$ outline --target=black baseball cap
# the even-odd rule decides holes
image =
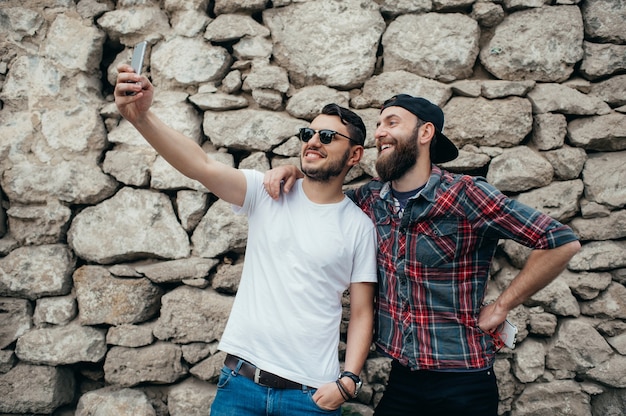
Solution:
[[[442,133],[444,124],[444,114],[440,107],[423,98],[411,96],[407,94],[398,94],[387,100],[382,104],[381,112],[388,107],[395,106],[401,107],[414,114],[421,120],[425,122],[430,122],[435,126],[437,139],[433,148],[431,148],[431,161],[434,163],[444,163],[455,159],[458,155],[458,148]]]

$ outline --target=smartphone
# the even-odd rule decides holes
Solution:
[[[515,341],[516,335],[518,331],[516,326],[511,323],[507,319],[502,323],[498,329],[498,331],[500,338],[507,347],[513,349],[515,346]]]
[[[131,64],[136,74],[141,74],[141,70],[142,70],[145,53],[147,45],[147,41],[143,41],[139,43],[134,47],[132,58],[131,60]],[[127,92],[126,95],[135,95],[135,92]]]

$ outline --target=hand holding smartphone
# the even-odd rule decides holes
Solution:
[[[141,74],[141,70],[142,70],[145,53],[147,45],[147,41],[143,41],[139,43],[134,47],[131,64],[136,74]],[[125,95],[134,95],[137,93],[129,91]]]
[[[515,338],[518,331],[516,326],[511,323],[506,319],[498,328],[497,332],[500,338],[505,345],[509,348],[513,349],[515,346]]]

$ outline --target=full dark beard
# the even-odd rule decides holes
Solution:
[[[330,163],[326,167],[320,168],[316,168],[306,167],[302,166],[302,160],[301,162],[302,170],[303,174],[309,178],[314,181],[321,182],[328,182],[332,178],[337,176],[341,174],[345,166],[350,154],[349,148],[344,154],[340,160],[336,160]]]
[[[410,169],[416,164],[419,153],[417,142],[417,138],[419,133],[417,127],[411,136],[408,140],[396,140],[395,149],[390,153],[385,155],[379,156],[375,165],[377,173],[383,182],[393,181],[400,178]]]

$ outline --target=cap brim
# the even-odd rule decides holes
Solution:
[[[432,163],[443,163],[448,162],[457,158],[459,153],[457,147],[453,144],[451,140],[441,133],[437,131],[437,141],[436,145],[431,154],[431,159]]]

